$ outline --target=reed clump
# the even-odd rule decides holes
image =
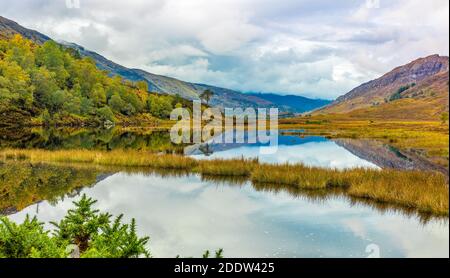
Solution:
[[[315,169],[301,165],[291,165],[287,164],[281,165],[271,165],[263,164],[256,167],[252,174],[251,178],[254,183],[275,183],[287,185],[290,185],[301,188],[314,188],[318,189],[327,187],[327,178],[319,176]]]
[[[252,173],[251,178],[254,183],[266,183],[290,185],[303,189],[321,189],[335,187],[340,187],[344,188],[348,186],[349,181],[346,177],[345,172],[339,171],[335,169],[328,169],[308,166],[301,164],[283,164],[279,165],[261,164],[256,167]]]
[[[449,189],[445,177],[439,173],[416,171],[406,171],[385,170],[381,171],[368,171],[362,176],[356,177],[351,180],[351,185],[346,192],[353,197],[365,198],[382,202],[397,204],[409,208],[415,208],[424,213],[431,213],[443,215],[448,215],[449,211]]]
[[[117,150],[106,152],[83,150],[65,150],[57,151],[35,150],[5,150],[0,153],[0,157],[18,157],[25,156],[34,162],[53,162],[88,163],[100,165],[131,167],[148,167],[166,169],[183,169],[190,170],[197,166],[198,164],[197,160],[187,157],[177,155],[165,154],[157,154],[149,152],[130,151],[122,150]]]

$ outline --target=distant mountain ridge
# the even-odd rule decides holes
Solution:
[[[203,84],[199,84],[182,81],[174,78],[151,73],[138,69],[131,69],[118,64],[110,60],[95,52],[88,50],[81,46],[74,43],[66,42],[59,42],[60,44],[77,50],[83,56],[89,57],[95,60],[98,68],[109,71],[113,75],[118,75],[132,81],[145,80],[149,86],[149,91],[159,93],[177,95],[189,100],[198,99],[200,94],[207,89],[211,90],[215,93],[210,102],[212,106],[223,107],[262,107],[260,108],[279,107],[282,112],[303,112],[321,107],[329,102],[323,100],[307,99],[309,98],[292,96],[288,97],[281,96],[275,97],[257,94],[246,94],[234,90]],[[0,37],[6,37],[15,34],[19,34],[38,43],[42,43],[52,39],[36,31],[25,28],[15,22],[0,16]]]
[[[324,114],[335,113],[348,113],[358,117],[367,117],[382,118],[391,117],[407,119],[437,119],[443,112],[448,112],[449,108],[448,104],[449,96],[448,84],[449,80],[449,57],[435,54],[422,58],[417,59],[405,65],[396,68],[377,79],[365,83],[357,87],[346,94],[338,98],[329,105],[315,112]]]
[[[272,103],[277,103],[281,107],[283,107],[291,112],[297,113],[301,113],[311,111],[320,107],[326,106],[332,102],[331,100],[319,99],[312,99],[300,96],[292,95],[282,95],[270,93],[248,93],[248,95],[254,96],[263,99]]]
[[[148,82],[150,92],[154,92],[175,95],[179,95],[184,98],[192,100],[199,99],[199,95],[206,89],[212,90],[215,94],[211,99],[210,104],[214,106],[223,107],[274,107],[279,105],[254,96],[243,94],[243,93],[228,89],[204,84],[199,84],[182,81],[174,78],[150,73],[140,69],[133,69],[127,68],[105,58],[97,53],[87,50],[83,47],[73,43],[59,42],[67,47],[75,49],[83,56],[91,57],[96,61],[97,65],[100,69],[109,71],[112,75],[119,75],[133,81],[144,80]]]

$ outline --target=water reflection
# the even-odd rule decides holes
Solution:
[[[449,172],[447,167],[432,162],[425,157],[419,155],[410,150],[401,150],[382,142],[365,139],[335,139],[334,142],[360,158],[367,160],[382,168],[389,168],[405,170],[439,171],[448,177]]]
[[[170,136],[167,130],[136,128],[117,128],[108,129],[75,129],[65,128],[55,129],[57,128],[45,129],[40,128],[34,129],[0,129],[0,148],[15,148],[34,149],[32,148],[53,150],[72,149],[105,150],[122,149],[147,150],[152,151],[173,152],[182,153],[183,146],[171,143]]]
[[[60,167],[52,165],[40,164],[34,164],[26,162],[14,162],[0,163],[0,214],[10,214],[19,211],[32,204],[46,199],[51,204],[56,204],[59,200],[65,196],[71,197],[78,195],[77,193],[81,191],[81,188],[98,183],[102,179],[108,177],[105,175],[101,175],[96,171],[92,169],[79,169],[72,167]]]
[[[189,256],[202,253],[205,249],[224,248],[228,257],[366,257],[365,248],[370,242],[380,245],[382,257],[449,257],[448,218],[440,218],[421,214],[399,207],[378,204],[358,199],[351,199],[340,190],[300,190],[293,187],[286,187],[263,184],[252,184],[241,179],[231,179],[194,175],[181,171],[150,171],[146,169],[120,169],[97,167],[93,169],[86,166],[31,165],[27,163],[18,162],[11,166],[9,162],[0,166],[0,187],[2,206],[20,205],[15,209],[22,210],[9,216],[14,220],[21,221],[27,213],[38,216],[41,221],[58,220],[63,216],[77,194],[84,193],[99,200],[97,208],[137,219],[139,232],[151,236],[150,247],[154,256],[160,257]],[[14,173],[25,173],[19,185],[12,183]],[[61,188],[66,183],[72,185]]]
[[[448,168],[434,163],[408,150],[398,150],[391,146],[378,141],[363,139],[336,139],[330,140],[323,136],[306,135],[300,130],[283,130],[278,137],[278,151],[273,154],[260,154],[260,147],[268,144],[257,144],[240,143],[224,144],[216,143],[212,140],[204,144],[192,145],[176,145],[171,142],[169,131],[161,129],[135,128],[121,128],[117,127],[112,129],[80,129],[60,128],[44,129],[40,128],[32,129],[10,129],[0,128],[0,148],[47,149],[51,150],[72,149],[104,150],[127,149],[184,154],[200,159],[229,158],[258,158],[261,162],[274,163],[303,163],[307,165],[339,169],[359,167],[374,168],[384,168],[429,170],[438,171],[448,176]],[[240,130],[233,133],[234,139],[242,134],[246,141],[248,137],[247,132]],[[218,135],[224,137],[225,133]]]
[[[268,144],[247,144],[245,143],[239,144],[207,143],[198,145],[188,146],[186,154],[197,159],[228,159],[245,157],[246,158],[258,158],[260,162],[271,163],[275,164],[280,163],[301,163],[311,166],[342,169],[359,167],[370,168],[379,168],[378,166],[366,160],[361,158],[347,150],[347,149],[324,137],[318,136],[310,136],[304,137],[280,134],[278,138],[278,147],[276,153],[266,154],[260,153],[260,147]]]

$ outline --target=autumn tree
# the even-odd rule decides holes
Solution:
[[[98,69],[94,60],[90,58],[82,57],[76,50],[67,48],[53,41],[48,41],[40,46],[18,35],[10,39],[0,39],[0,111],[12,110],[40,119],[45,118],[47,123],[63,124],[75,118],[77,122],[80,120],[91,123],[107,120],[114,121],[118,114],[130,116],[140,113],[150,113],[157,117],[168,118],[174,104],[183,102],[180,97],[158,96],[150,97],[148,90],[148,83],[144,80],[134,82],[126,80],[119,76],[110,77],[108,72]]]
[[[142,80],[143,81],[140,81],[136,82],[136,85],[139,90],[144,92],[148,92],[148,84],[147,82]]]
[[[151,95],[149,98],[148,104],[150,112],[153,116],[160,118],[167,118],[171,115],[170,114],[173,109],[171,97],[167,96],[163,96]]]

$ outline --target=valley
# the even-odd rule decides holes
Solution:
[[[375,242],[384,248],[386,257],[448,256],[448,244],[449,187],[449,57],[435,54],[423,57],[397,67],[378,78],[364,83],[334,100],[308,98],[291,94],[244,92],[175,78],[123,66],[76,43],[59,41],[0,16],[0,218],[7,225],[28,220],[28,214],[49,222],[62,220],[72,201],[77,206],[87,201],[85,193],[99,201],[99,206],[120,216],[123,212],[136,218],[141,226],[123,226],[121,236],[137,241],[136,232],[152,236],[151,246],[144,237],[129,257],[150,256],[148,250],[160,257],[196,254],[212,255],[207,250],[218,250],[217,259],[224,254],[236,257],[365,257],[365,247]],[[238,136],[246,139],[260,131],[251,129],[249,115],[235,115],[232,119],[232,143],[214,141],[231,130],[200,134],[201,143],[193,144],[193,132],[188,130],[186,143],[176,144],[169,133],[176,122],[170,114],[177,108],[189,115],[186,128],[196,125],[190,115],[218,108],[219,116],[227,108],[244,108],[278,108],[280,113],[277,123],[275,152],[264,153],[260,148],[273,146],[263,142],[236,142]],[[77,242],[86,257],[118,257],[121,253],[103,241],[98,250],[87,242]],[[57,254],[28,252],[24,256],[64,256],[63,247],[57,246]],[[211,124],[215,118],[204,119],[200,117],[199,130]],[[38,225],[39,234],[52,227]],[[402,240],[406,233],[418,241]],[[259,119],[268,126],[270,117]],[[197,110],[193,100],[200,101]]]

